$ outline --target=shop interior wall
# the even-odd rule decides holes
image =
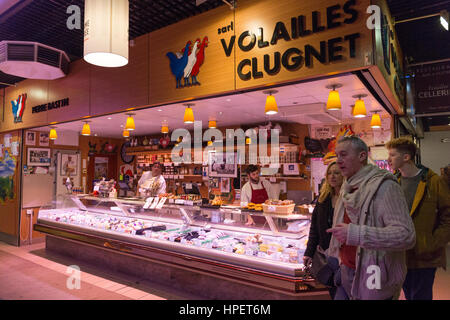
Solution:
[[[425,132],[424,137],[420,143],[421,148],[420,152],[421,156],[421,161],[424,166],[428,167],[432,170],[437,174],[440,175],[440,169],[450,164],[450,144],[442,142],[443,138],[444,139],[450,140],[450,131],[431,131],[429,132]]]
[[[1,149],[0,163],[1,167],[0,172],[0,240],[11,244],[18,245],[19,218],[20,202],[21,166],[20,148],[21,144],[21,131],[18,130],[7,133],[0,133],[0,144]],[[17,147],[19,152],[17,156],[13,155],[11,148],[13,142]],[[9,143],[4,139],[10,137]]]
[[[37,138],[35,146],[24,146],[24,150],[22,158],[23,163],[27,164],[27,156],[28,148],[48,148],[52,150],[64,150],[79,151],[81,155],[81,164],[84,158],[88,164],[89,156],[88,154],[90,149],[89,144],[96,145],[97,154],[100,154],[101,146],[106,143],[109,143],[117,146],[117,152],[113,154],[117,157],[118,169],[123,163],[118,152],[123,141],[122,139],[115,139],[92,137],[79,136],[79,146],[71,146],[60,144],[58,143],[58,139],[54,141],[50,140],[49,142],[49,146],[43,145],[45,146],[40,145],[39,138],[39,131],[28,130],[24,133],[35,132]],[[38,215],[40,207],[28,207],[26,208],[22,207],[21,213],[20,236],[20,244],[29,244],[30,217],[27,213],[28,210],[32,210],[33,224],[37,223]],[[43,241],[45,235],[33,230],[32,233],[32,241],[34,242]],[[81,182],[84,176],[87,181],[87,172],[85,172],[80,168],[82,171]],[[23,192],[27,192],[27,186],[23,185]],[[47,173],[52,176],[56,173]],[[116,180],[118,180],[118,172],[117,174]]]

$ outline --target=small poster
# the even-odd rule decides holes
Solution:
[[[315,139],[326,139],[331,138],[332,134],[332,131],[330,126],[325,126],[323,127],[316,127],[315,130]]]
[[[42,146],[49,146],[49,133],[45,132],[40,132],[39,135],[39,145]]]
[[[220,191],[223,193],[229,193],[230,191],[230,178],[221,178]]]
[[[12,138],[11,134],[6,134],[4,137],[4,147],[6,148],[10,148],[11,138]]]
[[[78,155],[74,154],[62,154],[61,157],[61,170],[60,175],[63,176],[75,176],[77,175]]]
[[[27,146],[35,146],[36,144],[36,133],[34,132],[26,132],[25,141]]]
[[[32,148],[28,148],[27,161],[27,165],[30,166],[50,166],[51,157],[50,152],[51,154],[51,149]]]
[[[19,142],[17,141],[15,141],[11,143],[11,152],[13,156],[18,156],[19,154]]]

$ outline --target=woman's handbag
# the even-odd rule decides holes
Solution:
[[[333,277],[334,279],[334,274],[339,268],[339,261],[334,257],[327,256],[324,250],[318,245],[314,254],[312,262],[311,272],[316,280],[322,284],[328,286],[334,286]]]

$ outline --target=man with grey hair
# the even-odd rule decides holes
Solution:
[[[337,162],[342,174],[346,178],[341,188],[340,196],[336,204],[333,223],[333,227],[326,231],[333,233],[328,251],[329,255],[339,259],[340,263],[340,270],[336,275],[335,280],[338,288],[335,300],[356,299],[373,299],[378,300],[397,299],[406,275],[405,250],[412,248],[415,243],[415,232],[404,195],[394,176],[389,172],[368,163],[368,147],[361,139],[355,136],[340,138],[336,147]]]

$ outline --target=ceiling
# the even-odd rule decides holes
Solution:
[[[275,123],[279,121],[292,123],[317,124],[324,123],[304,114],[306,109],[308,113],[314,112],[314,116],[326,116],[318,110],[324,110],[329,90],[324,87],[330,84],[338,83],[343,85],[339,90],[342,107],[341,112],[333,112],[334,116],[342,119],[341,124],[353,122],[355,120],[351,116],[351,107],[354,103],[353,95],[368,94],[364,99],[368,115],[371,116],[371,111],[380,110],[381,117],[389,117],[387,113],[363,85],[356,75],[347,75],[329,79],[320,80],[275,88],[279,93],[274,93],[280,113],[269,117],[264,114],[264,108],[266,96],[262,91],[257,91],[196,101],[193,109],[196,122],[202,120],[203,128],[207,128],[209,119],[216,119],[218,127],[231,127],[243,124],[252,124],[261,123],[269,120]],[[183,120],[185,106],[181,104],[170,105],[133,111],[136,129],[131,135],[136,136],[155,134],[160,132],[162,122],[167,121],[171,132],[176,128],[193,129],[193,125],[184,125]],[[127,117],[126,113],[121,113],[89,119],[92,135],[96,134],[101,137],[121,138],[124,125]],[[81,132],[83,121],[56,124],[58,135],[62,134],[66,131]],[[338,125],[340,121],[327,117],[328,125]],[[35,129],[39,131],[50,131],[48,126]],[[148,121],[149,117],[153,121]]]

